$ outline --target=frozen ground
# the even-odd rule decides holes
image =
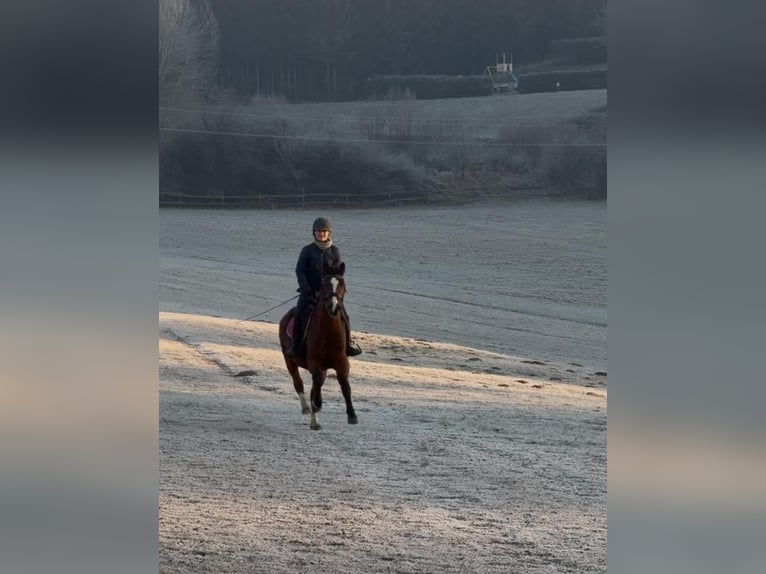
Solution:
[[[348,307],[354,330],[448,342],[546,361],[582,363],[596,370],[606,370],[606,204],[602,202],[548,202],[504,203],[467,207],[331,211],[324,213],[337,222],[334,238],[347,263]],[[311,211],[249,211],[163,210],[160,215],[160,309],[207,314],[240,319],[254,315],[295,295],[294,265],[301,246],[309,242],[311,221],[319,214]],[[257,318],[277,323],[287,305]]]
[[[519,204],[437,209],[329,212],[336,221],[335,238],[348,261],[349,308],[365,354],[351,360],[351,384],[360,425],[348,426],[336,379],[327,378],[321,431],[309,431],[277,347],[276,323],[284,307],[249,323],[238,320],[290,298],[295,288],[292,270],[298,249],[306,241],[313,212],[162,211],[160,219],[160,559],[162,572],[338,572],[481,572],[606,572],[606,302],[605,205],[591,203]]]

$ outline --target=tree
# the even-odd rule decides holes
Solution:
[[[196,110],[209,99],[216,85],[219,31],[216,19],[205,0],[159,0],[159,92],[160,110],[160,125],[164,127],[190,125],[199,120],[200,113],[175,112],[166,108],[181,108]],[[161,189],[172,189],[179,178],[175,175],[176,171],[183,173],[174,157],[179,155],[174,148],[178,141],[173,132],[160,132],[160,160],[161,164],[160,181]]]
[[[207,99],[215,85],[217,68],[219,32],[217,21],[206,0],[159,0],[159,76],[160,106],[166,107],[191,106]]]

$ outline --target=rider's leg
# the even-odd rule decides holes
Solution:
[[[345,308],[346,307],[342,307],[342,311],[346,332],[347,343],[346,344],[346,354],[349,356],[354,356],[358,355],[363,352],[360,347],[356,343],[352,341],[350,331],[350,322],[348,314]]]
[[[302,345],[303,334],[305,322],[305,317],[308,306],[308,302],[304,297],[300,297],[296,309],[294,316],[293,330],[293,334],[291,342],[291,346],[286,353],[289,356],[299,356]]]

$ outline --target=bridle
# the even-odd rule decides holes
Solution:
[[[320,297],[320,302],[330,316],[336,316],[343,307],[343,299],[344,295],[340,295],[337,291],[338,286],[342,283],[346,284],[341,275],[328,275],[323,278],[323,284],[322,291],[324,291],[324,285],[329,282],[333,289],[328,293]]]

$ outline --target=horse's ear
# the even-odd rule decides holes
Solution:
[[[341,263],[338,268],[338,275],[344,275],[345,271],[345,262],[341,262]]]

